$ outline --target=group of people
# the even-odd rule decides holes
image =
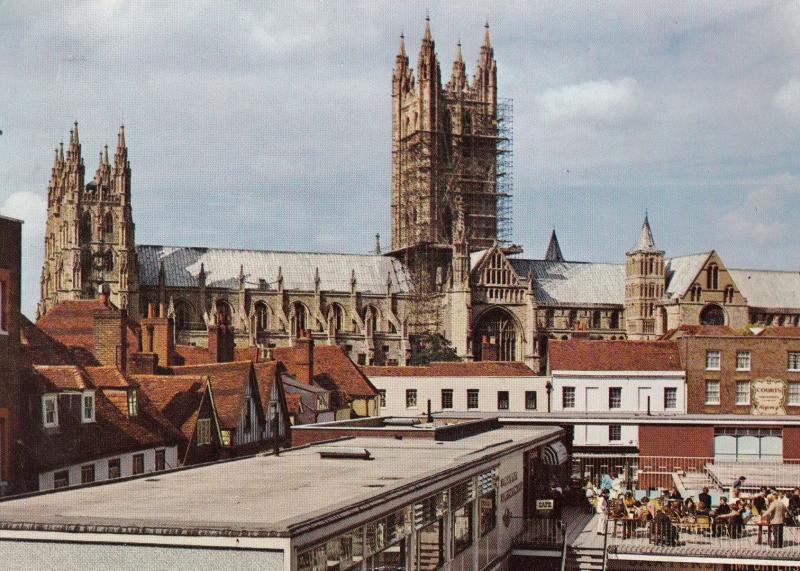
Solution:
[[[637,500],[630,490],[614,500],[610,500],[610,490],[604,489],[598,493],[591,486],[587,487],[586,497],[590,506],[596,501],[593,507],[599,515],[596,531],[599,535],[605,533],[609,517],[623,520],[623,538],[631,535],[635,525],[652,521],[654,541],[669,545],[679,544],[677,523],[707,517],[712,537],[726,535],[732,538],[741,538],[744,534],[744,526],[754,518],[761,526],[769,526],[771,546],[783,547],[783,525],[792,525],[794,516],[800,521],[800,488],[796,488],[791,495],[772,489],[762,488],[758,494],[745,499],[740,491],[745,478],[738,478],[739,484],[731,487],[731,499],[720,497],[719,505],[712,509],[712,499],[707,486],[697,495],[697,502],[692,496],[685,499],[674,485],[669,491],[665,490],[657,504],[646,497]]]

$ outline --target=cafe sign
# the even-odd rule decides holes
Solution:
[[[751,384],[751,399],[752,407],[751,414],[756,415],[786,415],[785,402],[786,386],[784,381],[780,379],[767,377],[753,380]]]

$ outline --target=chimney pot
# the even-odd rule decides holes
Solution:
[[[148,319],[152,319],[154,316],[154,307],[152,303],[149,303],[147,309],[147,315]]]
[[[163,302],[159,304],[159,313],[158,317],[161,318],[166,318],[166,312],[165,305]]]

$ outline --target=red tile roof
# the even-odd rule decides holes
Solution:
[[[175,345],[175,352],[178,357],[181,366],[191,366],[212,363],[210,353],[206,347],[186,345]],[[241,348],[237,347],[234,350],[233,360],[237,362],[248,361],[253,361],[255,362],[259,360],[259,351],[258,347],[245,347]]]
[[[21,348],[20,355],[23,366],[42,365],[70,365],[75,364],[74,356],[68,349],[43,331],[21,314]]]
[[[771,327],[764,328],[758,335],[762,337],[790,337],[795,338],[800,337],[800,327],[792,326],[775,326]]]
[[[100,312],[120,311],[117,308],[98,299],[93,300],[72,300],[59,302],[37,321],[37,325],[43,332],[69,349],[78,363],[84,365],[99,365],[94,354],[94,314]],[[128,353],[132,353],[139,350],[138,326],[129,318],[127,328]]]
[[[336,391],[346,400],[350,400],[354,397],[373,397],[378,395],[378,391],[360,369],[349,357],[342,347],[334,345],[314,345],[314,382],[329,390]],[[274,348],[273,355],[275,359],[284,363],[289,374],[297,378],[299,369],[298,362],[302,359],[300,347]]]
[[[227,429],[235,429],[238,425],[243,405],[245,400],[247,387],[252,377],[253,366],[250,361],[242,362],[214,363],[202,365],[173,367],[167,369],[172,375],[201,375],[209,377],[218,417],[222,428]]]
[[[173,426],[180,430],[184,438],[184,443],[191,441],[203,400],[207,398],[208,386],[207,377],[200,375],[183,375],[161,376],[138,375],[133,377],[143,397],[151,402]]]
[[[54,366],[43,366],[35,365],[33,368],[33,373],[30,378],[40,393],[48,393],[70,391],[81,391],[94,388],[79,367],[70,365]]]
[[[496,377],[523,377],[536,376],[535,372],[522,362],[478,361],[476,362],[436,362],[426,366],[365,366],[360,369],[369,377],[393,376],[404,377]]]
[[[586,371],[682,371],[677,345],[670,341],[639,341],[621,340],[615,341],[593,340],[552,340],[549,344],[549,369],[553,371],[562,370]]]
[[[684,335],[699,336],[724,337],[733,337],[742,335],[728,326],[693,325],[683,324],[676,328],[670,330],[660,337],[661,340],[665,340],[676,339]]]
[[[292,414],[298,414],[302,413],[302,401],[300,393],[286,393],[285,397],[286,401],[287,407],[288,412]]]
[[[85,367],[86,374],[89,376],[95,386],[103,388],[114,389],[129,389],[131,385],[127,378],[114,366],[98,366],[96,367]]]
[[[278,377],[285,368],[280,362],[270,361],[272,362],[258,363],[253,364],[263,412],[268,413],[273,388]],[[280,388],[278,388],[280,394]]]

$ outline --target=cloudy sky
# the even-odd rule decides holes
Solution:
[[[414,64],[427,10],[444,76],[449,75],[456,42],[461,39],[469,73],[475,68],[484,22],[489,21],[498,65],[499,95],[514,100],[515,197],[514,238],[531,257],[542,257],[550,230],[556,228],[567,259],[619,262],[636,239],[644,210],[648,209],[658,245],[673,256],[716,248],[729,266],[798,270],[800,263],[797,235],[800,195],[800,6],[796,1],[748,2],[435,2],[149,2],[141,1],[44,2],[0,1],[0,213],[25,219],[23,310],[31,316],[38,298],[46,192],[54,148],[78,119],[88,179],[94,172],[102,145],[113,145],[119,124],[125,123],[132,173],[137,243],[360,252],[372,249],[376,231],[389,238],[390,140],[390,77],[401,31]]]

